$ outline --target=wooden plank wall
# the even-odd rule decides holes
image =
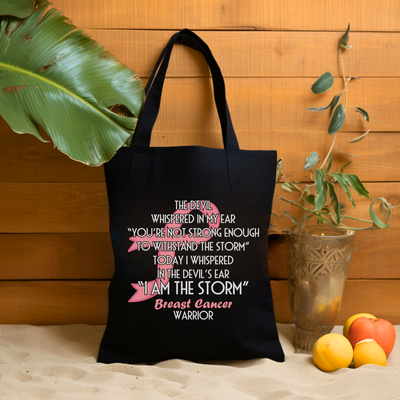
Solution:
[[[367,109],[371,119],[371,134],[355,146],[346,143],[367,127],[358,114],[349,112],[345,126],[338,138],[338,148],[361,155],[347,170],[358,174],[374,197],[384,196],[395,205],[400,201],[400,112],[400,3],[396,0],[381,0],[377,8],[375,0],[332,1],[292,0],[235,1],[231,0],[53,0],[54,6],[61,9],[80,28],[84,29],[139,75],[146,82],[161,51],[172,34],[181,28],[193,29],[209,44],[226,79],[227,95],[233,121],[241,147],[245,149],[278,149],[278,157],[283,157],[287,178],[308,182],[309,175],[301,170],[306,156],[313,150],[325,155],[331,140],[325,133],[329,115],[309,113],[304,108],[328,104],[333,93],[342,88],[336,48],[340,37],[350,21],[352,50],[343,53],[346,75],[361,77],[349,84],[349,104]],[[31,136],[14,134],[3,121],[0,121],[0,323],[56,324],[77,322],[99,324],[106,323],[108,283],[113,271],[113,255],[108,229],[108,214],[103,169],[87,167],[74,162]],[[156,146],[185,145],[223,146],[206,63],[195,51],[177,45],[173,52],[163,95],[162,107],[153,133],[152,144]],[[389,230],[372,233],[367,242],[353,257],[339,320],[341,324],[351,313],[368,312],[400,324],[400,274],[399,255],[400,215],[396,212]],[[283,237],[272,236],[270,246],[270,271],[277,321],[291,322],[288,300],[285,246]],[[325,71],[330,71],[336,78],[335,88],[327,94],[316,96],[309,90],[313,81]],[[368,200],[358,199],[355,216],[368,217]],[[274,204],[275,213],[288,208],[276,198],[283,193],[278,184]],[[334,164],[334,168],[348,160],[343,154]]]

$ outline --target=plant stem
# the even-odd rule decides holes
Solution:
[[[324,161],[320,167],[321,170],[322,168],[328,159],[333,149],[335,142],[336,138],[336,134],[335,133],[334,137],[331,147]]]
[[[329,220],[325,218],[320,215],[317,214],[317,212],[313,212],[312,210],[307,209],[307,208],[302,206],[298,204],[293,201],[293,202],[282,197],[279,197],[279,199],[285,201],[302,209],[303,210],[308,212],[314,215],[315,216],[319,216],[322,220],[326,221],[329,225],[333,225],[332,224]]]
[[[354,217],[344,215],[341,217],[350,219],[355,220],[357,220],[363,222],[369,223],[373,223],[374,222],[370,220],[366,220]]]
[[[347,85],[346,78],[345,78],[343,65],[342,58],[342,52],[340,47],[339,49],[339,54],[341,69],[343,77],[344,83],[345,90],[344,88],[345,94],[345,105],[344,112],[346,111],[347,107]]]

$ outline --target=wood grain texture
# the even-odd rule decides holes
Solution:
[[[15,183],[2,183],[0,187],[0,196],[2,203],[0,210],[0,233],[33,233],[108,232],[108,205],[105,184],[101,183],[63,183],[25,183],[21,184]]]
[[[276,32],[230,31],[197,31],[196,33],[208,44],[225,77],[318,77],[328,70],[337,78],[341,77],[340,65],[337,50],[341,32],[306,32],[280,31]],[[400,42],[397,34],[373,32],[350,32],[351,50],[342,52],[344,68],[347,76],[368,77],[399,77]],[[110,52],[142,78],[149,77],[159,56],[172,35],[172,31],[154,30],[126,30],[90,29],[86,31]],[[202,77],[209,76],[209,71],[203,56],[199,52],[181,45],[175,45],[173,51],[166,77]]]
[[[232,116],[232,120],[240,141],[242,132],[297,132],[315,132],[326,133],[330,119],[329,112],[312,113],[305,107],[319,107],[329,104],[333,97],[342,87],[342,83],[338,79],[329,91],[316,96],[310,89],[315,80],[310,78],[225,78],[227,99]],[[198,131],[201,126],[204,132],[218,131],[220,127],[213,99],[211,78],[170,78],[165,81],[159,116],[153,129],[159,132],[175,132],[174,142],[181,143],[183,133]],[[349,108],[346,114],[346,121],[342,129],[346,131],[364,132],[370,128],[374,132],[386,131],[395,132],[399,130],[400,116],[397,111],[400,94],[400,78],[366,78],[349,83],[348,106],[358,106],[368,111],[371,123],[367,124],[360,114]],[[157,143],[161,141],[163,135],[156,135]],[[353,145],[352,149],[358,149]]]
[[[109,232],[108,211],[108,204],[105,183],[66,183],[62,184],[50,183],[1,183],[0,188],[0,197],[4,202],[0,208],[0,233],[105,233]],[[400,204],[400,182],[394,183],[369,183],[367,187],[372,198],[384,197],[394,205]],[[296,199],[296,193],[288,193],[280,188],[282,184],[278,184],[274,197],[273,212],[280,215],[291,206],[278,198],[283,195],[289,199]],[[369,211],[370,200],[361,197],[355,199],[357,207],[347,214],[360,218],[369,218]],[[400,218],[399,213],[394,212],[391,222],[393,228],[400,229]],[[338,191],[339,200],[350,210],[350,206],[347,197]],[[280,224],[287,226],[287,222],[282,217]],[[299,217],[299,213],[294,208],[293,215]],[[354,225],[348,226],[359,226],[358,222],[354,220]]]
[[[395,324],[400,324],[400,297],[398,293],[400,289],[400,280],[348,280],[345,287],[343,295],[341,309],[336,324],[343,325],[349,316],[362,312],[368,312],[380,318],[386,319]],[[275,314],[277,322],[288,323],[294,323],[291,316],[287,281],[271,281],[272,292],[273,296]]]
[[[33,135],[16,135],[0,117],[0,182],[6,183],[43,183],[104,182],[104,167],[91,167],[72,161],[56,149],[50,144],[40,142]],[[353,132],[340,132],[337,139],[339,148],[357,152],[362,156],[352,158],[336,152],[332,167],[334,171],[352,159],[354,161],[347,167],[346,172],[357,174],[363,182],[392,181],[398,181],[400,174],[400,166],[398,162],[400,149],[400,134],[392,132],[372,132],[362,141],[353,145],[346,143],[358,135]],[[332,137],[322,132],[311,132],[305,130],[301,132],[265,132],[261,131],[247,132],[237,132],[241,147],[246,150],[265,150],[276,149],[279,157],[285,159],[283,164],[286,177],[290,180],[299,181],[309,181],[309,173],[302,169],[306,158],[311,151],[316,151],[323,159],[332,142]],[[205,132],[199,127],[196,132],[179,133],[179,143],[176,138],[177,132],[154,132],[153,146],[188,145],[200,145],[208,147],[222,147],[221,131]],[[392,142],[393,146],[385,145]],[[379,147],[379,152],[375,151]]]
[[[15,134],[0,116],[0,182],[45,182],[49,183],[72,182],[104,182],[104,172],[102,166],[92,168],[74,161],[56,149],[52,143],[43,143],[30,134]]]
[[[78,323],[97,324],[106,324],[108,306],[107,299],[108,281],[0,281],[0,324],[25,324],[44,325]],[[342,305],[337,324],[343,324],[348,317],[356,313],[368,311],[380,318],[388,319],[394,324],[400,324],[400,280],[348,280],[345,288]],[[271,281],[276,321],[283,323],[292,323],[287,285],[287,281]]]
[[[345,30],[350,21],[353,31],[398,31],[400,26],[399,3],[395,0],[381,0],[378,5],[375,0],[355,0],[350,3],[344,0],[330,0],[324,1],[306,0],[299,2],[295,0],[239,2],[234,0],[204,0],[200,2],[193,0],[171,0],[167,2],[160,0],[52,0],[53,6],[62,10],[80,28],[146,29],[168,29],[187,28],[191,29],[256,30]]]
[[[91,234],[6,234],[0,235],[0,280],[55,280],[111,279],[114,271],[114,260],[110,234],[105,233],[95,233]]]

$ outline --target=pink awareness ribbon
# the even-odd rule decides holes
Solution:
[[[156,282],[159,289],[161,281],[165,287],[169,280],[167,271],[173,269],[173,263],[169,264],[166,263],[162,265],[157,264],[157,269],[164,270],[162,274],[157,274],[157,276],[164,276],[151,281],[147,282],[147,294],[145,294],[145,288],[137,283],[131,283],[132,287],[136,290],[135,294],[130,298],[128,302],[138,302],[147,300],[157,295],[157,293],[151,294],[151,293]],[[190,238],[178,237],[180,238],[167,237],[167,231],[171,228],[181,228],[182,223],[173,222],[164,226],[164,237],[157,237],[154,235],[145,239],[153,245],[155,241],[169,242],[196,242],[197,244],[208,241],[211,237],[203,238],[194,237]],[[219,211],[215,205],[210,202],[210,210],[198,210],[208,217],[212,214],[217,215],[216,222],[212,222],[212,217],[209,221],[209,229],[218,229],[220,222],[220,216]],[[127,252],[130,252],[138,249],[136,241],[141,241],[144,239],[137,236],[133,236],[129,238],[133,243]],[[168,251],[158,250],[158,257],[163,256],[171,256],[172,261],[175,256],[175,251]],[[176,210],[174,214],[188,214],[194,210],[189,210],[190,202],[187,203],[188,210]]]

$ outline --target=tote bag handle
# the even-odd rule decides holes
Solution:
[[[151,133],[159,112],[160,105],[163,86],[173,46],[177,43],[182,44],[198,51],[203,54],[209,66],[212,76],[214,91],[214,97],[217,108],[221,126],[224,146],[227,156],[238,156],[239,152],[239,147],[230,116],[226,98],[224,80],[220,69],[207,44],[198,36],[193,32],[187,29],[183,29],[172,36],[160,57],[147,84],[145,89],[146,99],[136,130],[134,137],[134,146],[137,150],[141,150],[147,153],[150,146]]]

